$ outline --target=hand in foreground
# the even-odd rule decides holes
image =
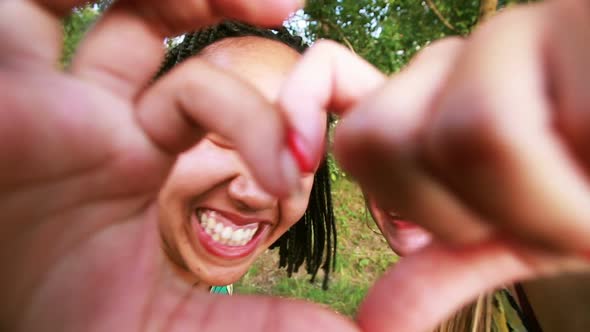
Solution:
[[[188,61],[152,86],[148,84],[163,55],[162,38],[226,16],[235,17],[262,24],[277,24],[297,6],[292,1],[117,1],[83,44],[69,74],[54,68],[59,55],[61,30],[59,16],[81,1],[5,1],[0,3],[0,134],[0,209],[2,213],[0,261],[4,268],[0,278],[0,329],[14,331],[139,331],[150,330],[248,331],[355,330],[351,322],[329,312],[304,303],[264,298],[236,298],[214,297],[196,292],[173,272],[161,252],[154,205],[157,192],[177,154],[198,140],[204,129],[214,130],[240,143],[238,147],[268,189],[284,193],[289,188],[278,159],[285,130],[275,111],[249,86],[198,61]],[[258,150],[261,141],[267,149]]]
[[[466,40],[450,39],[431,45],[402,72],[388,80],[372,68],[332,43],[319,43],[308,53],[283,90],[282,108],[306,110],[309,115],[299,117],[298,127],[313,143],[319,129],[308,126],[320,112],[333,111],[342,114],[334,139],[334,151],[339,162],[383,208],[393,210],[410,220],[420,223],[434,233],[438,242],[397,264],[371,291],[357,316],[362,329],[387,332],[392,325],[404,331],[422,331],[432,328],[445,317],[478,294],[502,284],[533,277],[588,269],[583,258],[590,249],[590,152],[587,148],[590,100],[586,91],[590,74],[590,47],[582,41],[590,39],[590,9],[584,1],[569,0],[522,7],[497,15]],[[303,84],[318,76],[324,78],[311,84]]]

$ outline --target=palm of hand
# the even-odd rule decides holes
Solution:
[[[173,159],[153,145],[136,123],[132,104],[106,91],[53,70],[30,75],[28,67],[3,74],[1,78],[3,108],[4,112],[15,110],[12,119],[2,131],[2,140],[9,143],[10,160],[4,161],[0,182],[3,188],[0,203],[5,220],[3,236],[2,265],[12,267],[2,275],[2,293],[9,298],[13,308],[30,307],[28,313],[2,308],[3,321],[16,317],[35,324],[66,321],[61,315],[74,315],[82,321],[87,318],[100,319],[101,306],[107,311],[120,310],[126,301],[133,301],[138,311],[141,307],[137,302],[145,300],[150,280],[144,276],[152,275],[159,247],[154,214],[148,215],[153,208],[158,189]],[[29,87],[24,97],[21,86]],[[39,311],[52,306],[56,311]],[[36,319],[25,319],[31,315]]]
[[[0,262],[7,268],[0,276],[0,289],[4,300],[0,306],[0,327],[9,330],[101,331],[110,330],[170,330],[200,327],[204,330],[229,330],[248,326],[251,330],[296,331],[311,327],[324,330],[326,326],[342,331],[357,330],[350,322],[325,310],[312,309],[306,304],[284,300],[212,297],[191,292],[191,285],[179,281],[164,265],[156,224],[157,209],[154,203],[160,186],[181,146],[160,148],[148,135],[137,114],[143,86],[160,61],[156,52],[161,50],[161,38],[134,11],[134,2],[121,1],[119,11],[113,11],[109,21],[97,27],[96,38],[85,47],[85,73],[74,67],[74,74],[65,74],[51,67],[57,53],[58,20],[32,2],[2,2],[0,30],[5,48],[0,55],[0,116],[10,121],[0,121],[0,149],[3,158],[0,168],[0,209],[3,213]],[[231,1],[217,6],[215,14],[205,9],[213,4],[191,4],[191,19],[166,32],[195,28],[194,17],[211,19],[212,14],[240,16],[259,23],[274,24],[294,6],[287,1],[262,1],[238,8]],[[125,60],[135,59],[130,67],[118,64],[109,67],[109,60],[118,57],[103,51],[116,49],[110,42],[125,39],[116,34],[128,32],[139,40],[141,53],[132,45],[115,45],[132,53]],[[225,80],[247,98],[253,90],[220,73],[205,71],[204,76]],[[185,126],[183,133],[174,132],[172,141],[187,144],[195,139],[191,126]],[[270,117],[269,106],[258,96],[252,96],[251,108]],[[276,115],[274,126],[267,121],[262,129],[254,132],[278,137],[280,129]],[[177,23],[175,10],[185,3],[178,0],[178,6],[165,6],[173,23]],[[159,89],[149,101],[159,100],[159,105],[174,101],[158,98]],[[28,29],[18,30],[19,23],[29,20]],[[228,310],[232,310],[232,320],[226,320]],[[210,120],[206,114],[192,115]],[[144,5],[158,7],[159,1]],[[296,310],[300,313],[297,317],[288,315]],[[69,6],[64,0],[55,6]],[[220,110],[233,108],[217,104]],[[268,142],[268,135],[257,140]],[[24,43],[33,39],[40,43]],[[245,98],[237,98],[242,106]],[[161,127],[168,127],[151,119]]]

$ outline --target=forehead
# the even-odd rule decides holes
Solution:
[[[282,82],[298,60],[300,54],[288,46],[280,42],[260,37],[246,36],[244,37],[234,37],[224,39],[206,47],[199,55],[200,58],[237,76],[256,87],[261,93],[272,101],[277,98]]]

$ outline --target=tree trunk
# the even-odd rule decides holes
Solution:
[[[493,16],[496,12],[498,4],[498,0],[480,0],[480,12],[478,20],[478,23],[481,23],[488,19],[489,17]]]

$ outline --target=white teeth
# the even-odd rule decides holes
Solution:
[[[258,228],[258,226],[255,227],[257,228],[248,229],[244,230],[244,233],[243,238],[252,238]]]
[[[237,229],[239,230],[234,231],[231,237],[231,240],[234,242],[241,242],[244,237],[244,235],[246,235],[242,229]]]
[[[216,223],[214,219],[213,218],[209,218],[207,219],[207,223],[206,227],[212,229],[216,226]]]
[[[232,228],[228,226],[226,226],[223,230],[221,234],[221,237],[226,240],[230,239],[232,236]]]
[[[258,228],[258,224],[253,228],[243,228],[235,229],[231,226],[227,226],[218,220],[218,215],[213,211],[198,211],[197,214],[201,226],[208,235],[210,235],[213,240],[222,244],[232,246],[242,246],[250,242]]]

